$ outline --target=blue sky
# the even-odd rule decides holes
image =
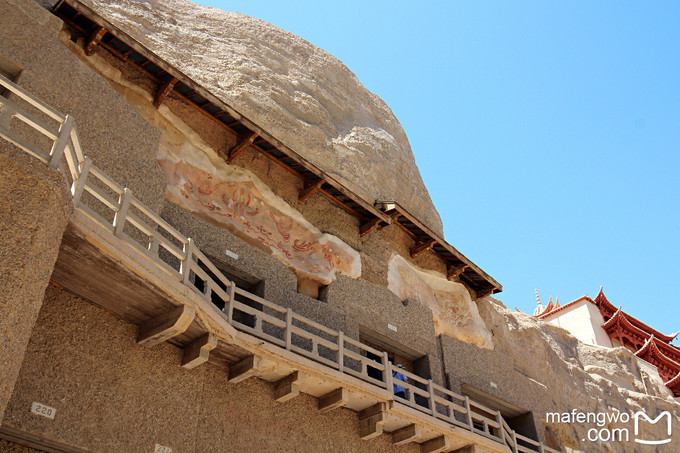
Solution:
[[[200,2],[259,18],[301,36],[342,60],[369,89],[387,101],[406,131],[422,175],[444,223],[446,239],[505,286],[499,298],[508,306],[533,311],[536,287],[545,301],[552,295],[564,303],[586,294],[594,297],[602,284],[610,301],[666,334],[680,330],[680,303],[675,286],[680,280],[680,2],[357,2],[233,1]]]

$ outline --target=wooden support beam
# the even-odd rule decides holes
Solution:
[[[256,132],[249,131],[238,136],[238,140],[236,144],[226,153],[226,159],[227,163],[231,163],[238,155],[250,146],[258,135]]]
[[[184,353],[181,366],[187,369],[192,369],[208,361],[210,351],[214,349],[217,345],[217,338],[213,333],[209,333],[192,342],[191,344],[184,349]]]
[[[427,251],[431,250],[434,245],[438,242],[434,239],[428,239],[427,241],[421,242],[417,244],[411,249],[410,254],[412,258],[414,258],[419,255]]]
[[[450,447],[450,442],[448,438],[442,435],[427,441],[421,444],[421,453],[439,453],[447,451]]]
[[[382,219],[376,217],[368,222],[364,223],[360,226],[360,237],[362,237],[368,234],[380,226]]]
[[[173,89],[175,85],[178,81],[178,79],[173,77],[173,78],[159,85],[157,91],[153,104],[157,109],[163,101],[170,93]]]
[[[96,48],[105,34],[106,34],[107,30],[102,27],[97,27],[89,36],[84,48],[84,53],[88,56],[93,55]]]
[[[486,287],[476,291],[477,296],[478,300],[479,298],[483,298],[493,294],[494,288],[495,287]]]
[[[450,453],[478,453],[481,451],[478,447],[477,445],[470,445],[463,447],[452,452]]]
[[[195,308],[184,305],[175,308],[154,318],[148,320],[140,326],[137,342],[141,346],[150,347],[156,345],[185,332],[193,321],[195,316]]]
[[[300,192],[298,202],[301,203],[312,195],[321,188],[325,181],[324,179],[320,179],[319,181],[312,183],[305,181],[303,189]]]
[[[467,269],[468,269],[468,265],[466,264],[461,264],[463,265],[455,266],[449,266],[447,269],[447,279],[450,280],[457,277],[461,274]]]
[[[278,402],[285,402],[299,395],[298,375],[298,371],[295,371],[289,375],[282,378],[274,383],[274,399]]]
[[[342,407],[349,401],[349,395],[348,391],[344,388],[338,388],[325,395],[321,396],[318,400],[318,409],[322,412],[326,412],[337,408]]]
[[[385,412],[386,404],[382,402],[374,405],[359,412],[359,424],[360,438],[363,440],[368,440],[376,437],[382,434],[383,432],[385,420]]]
[[[248,357],[229,367],[229,377],[228,379],[230,383],[239,383],[261,372],[261,358],[253,355]]]
[[[391,433],[392,437],[392,444],[396,446],[396,445],[400,445],[418,440],[421,436],[421,430],[420,426],[413,424],[407,426],[397,430]]]

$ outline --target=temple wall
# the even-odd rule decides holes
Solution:
[[[33,327],[39,312],[58,252],[62,236],[72,210],[71,196],[66,189],[63,175],[38,161],[0,138],[0,197],[3,201],[0,210],[1,237],[0,242],[0,422],[15,385]]]
[[[552,324],[563,328],[570,332],[577,338],[585,343],[605,347],[612,347],[612,343],[607,333],[602,327],[604,320],[600,312],[595,305],[585,300],[564,309],[553,316],[547,317],[546,321]]]
[[[110,82],[121,95],[148,121],[163,132],[157,158],[165,170],[167,185],[163,217],[186,235],[193,238],[205,253],[220,262],[243,271],[264,282],[264,297],[334,329],[343,330],[348,336],[358,339],[360,331],[368,326],[378,326],[371,330],[395,345],[413,345],[414,355],[427,356],[428,369],[426,373],[438,382],[442,382],[441,366],[438,357],[431,309],[427,306],[416,304],[406,307],[387,288],[388,279],[387,264],[395,250],[417,265],[445,273],[446,267],[440,259],[429,253],[422,254],[413,260],[408,256],[414,241],[396,226],[388,226],[360,238],[358,220],[319,192],[301,203],[297,201],[302,182],[288,171],[252,149],[246,150],[237,156],[232,165],[227,165],[218,154],[236,144],[236,137],[226,132],[224,128],[171,94],[158,109],[151,105],[152,95],[156,88],[147,78],[101,50],[91,57],[84,57],[80,41],[68,44],[72,50]],[[279,256],[234,225],[223,222],[212,211],[215,206],[225,211],[234,207],[222,204],[223,194],[213,195],[233,181],[256,181],[255,188],[260,192],[259,204],[240,205],[246,218],[256,207],[285,211],[296,225],[310,225],[308,229],[316,231],[307,243],[324,235],[340,246],[336,251],[340,257],[332,274],[310,275],[328,286],[317,299],[298,292],[296,275],[305,274],[303,265],[309,265],[309,260],[297,266],[292,258]],[[212,178],[208,196],[188,174],[198,175],[197,180]],[[237,261],[227,256],[226,250],[237,253]],[[400,326],[398,332],[388,329],[388,324]],[[267,225],[258,220],[258,228]],[[194,183],[187,189],[187,179]],[[261,218],[257,212],[253,219]]]
[[[115,180],[123,182],[152,209],[158,211],[163,205],[164,178],[155,159],[161,134],[140,117],[131,106],[120,97],[110,85],[79,60],[60,40],[61,20],[30,0],[0,0],[0,9],[3,25],[0,29],[0,60],[6,59],[22,69],[18,82],[22,87],[60,112],[74,117],[84,152],[101,168]]]
[[[175,453],[192,452],[294,451],[305,452],[333,451],[344,452],[419,452],[417,443],[393,448],[390,436],[384,435],[369,441],[362,441],[358,435],[358,420],[355,412],[343,408],[319,414],[315,398],[303,394],[285,403],[274,402],[271,385],[255,378],[237,384],[228,383],[226,370],[209,363],[189,371],[180,367],[182,350],[166,343],[147,349],[136,344],[137,327],[126,322],[60,289],[50,287],[30,342],[14,395],[8,407],[5,424],[15,429],[39,433],[55,441],[96,452],[149,452],[158,444],[170,447]],[[57,409],[54,420],[30,414],[32,401],[41,402]],[[19,448],[4,451],[26,451]]]

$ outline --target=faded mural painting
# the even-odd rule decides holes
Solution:
[[[167,178],[166,198],[188,210],[204,217],[259,245],[296,272],[298,276],[308,278],[323,284],[331,284],[337,272],[353,278],[361,277],[361,261],[359,253],[335,236],[323,233],[306,220],[300,213],[275,194],[253,173],[243,168],[227,164],[196,132],[164,105],[155,108],[152,94],[123,77],[119,70],[113,67],[96,54],[86,60],[91,65],[110,82],[115,89],[151,124],[163,133],[157,159]]]
[[[167,176],[168,192],[172,201],[176,202],[192,212],[199,213],[220,224],[229,226],[258,241],[280,259],[300,273],[327,285],[333,280],[336,272],[355,277],[360,277],[360,259],[358,253],[335,237],[322,233],[312,226],[303,223],[279,209],[284,203],[281,199],[276,203],[266,197],[252,180],[228,180],[226,171],[218,178],[186,162],[163,159],[159,161]]]
[[[443,276],[433,271],[427,271],[416,268],[399,255],[395,254],[389,259],[388,270],[388,288],[403,300],[415,301],[431,309],[437,334],[444,334],[486,349],[493,349],[492,337],[465,287],[460,283],[449,281]]]

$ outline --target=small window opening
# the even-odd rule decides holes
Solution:
[[[235,283],[236,287],[242,289],[260,297],[264,297],[264,286],[265,282],[241,270],[213,258],[210,258],[212,262],[226,278]],[[255,316],[240,310],[234,310],[233,315],[234,320],[250,327],[255,327]],[[263,310],[263,305],[239,294],[235,294],[235,299],[240,302],[259,311]],[[225,301],[213,292],[211,295],[211,300],[213,304],[223,311],[225,310]],[[227,291],[226,287],[205,265],[200,266],[217,284],[221,288],[225,291]],[[194,276],[194,285],[200,291],[205,291],[205,282],[197,276]]]
[[[8,79],[13,82],[17,81],[22,71],[21,67],[11,61],[0,55],[0,75]],[[0,84],[0,96],[7,97],[9,90]]]
[[[397,375],[398,372],[393,372],[393,379],[395,396],[406,401],[413,399],[414,403],[425,408],[429,408],[429,401],[424,396],[417,394],[411,395],[411,390],[403,386],[399,386],[399,380],[406,379],[407,384],[427,391],[427,382],[431,377],[429,357],[404,345],[397,343],[390,339],[377,333],[361,327],[360,332],[360,342],[379,351],[387,352],[388,360],[394,365],[400,366],[407,372],[417,376],[423,380],[413,378],[409,379],[407,374]],[[367,373],[372,379],[383,380],[383,371],[375,367],[367,366]],[[383,356],[375,354],[369,351],[365,351],[365,356],[370,360],[383,364]]]
[[[495,411],[490,413],[476,409],[472,410],[478,415],[494,420],[496,415],[495,412],[500,411],[501,415],[511,429],[517,433],[533,440],[538,441],[538,435],[532,412],[501,399],[495,396],[470,385],[465,383],[461,385],[461,393]],[[482,421],[473,419],[473,424],[474,428],[483,431],[485,427]],[[530,450],[535,450],[536,447],[527,443],[524,447]],[[489,428],[492,432],[491,434],[498,436],[501,435],[495,429]]]

